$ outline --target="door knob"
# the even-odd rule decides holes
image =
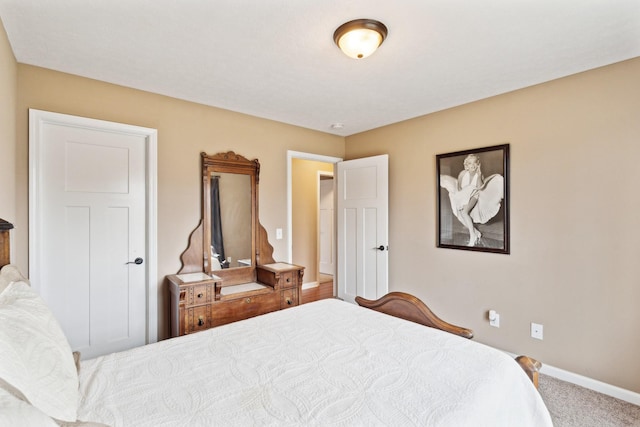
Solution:
[[[139,257],[134,260],[135,261],[130,261],[125,264],[134,264],[139,265],[143,263],[143,259]]]
[[[379,246],[373,249],[375,249],[381,251],[385,251],[383,250],[388,249],[388,247],[383,246],[385,245],[381,245]]]

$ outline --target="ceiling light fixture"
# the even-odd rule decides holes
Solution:
[[[334,40],[336,44],[347,56],[356,59],[361,59],[370,56],[382,44],[386,37],[388,31],[386,26],[379,21],[368,19],[358,19],[343,24],[334,31]]]

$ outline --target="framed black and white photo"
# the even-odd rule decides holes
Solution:
[[[509,144],[494,146],[436,155],[437,169],[437,247],[509,254]]]

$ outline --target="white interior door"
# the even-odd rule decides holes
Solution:
[[[73,350],[81,351],[84,359],[145,344],[147,332],[147,242],[148,238],[147,215],[147,166],[146,153],[149,134],[140,128],[81,118],[34,111],[31,117],[30,187],[32,207],[30,211],[30,279],[61,324]],[[138,257],[143,263],[131,263]]]
[[[337,189],[338,297],[353,303],[356,295],[375,300],[388,292],[388,154],[371,157],[341,162],[337,163]]]
[[[331,275],[334,275],[334,267],[333,262],[335,249],[334,234],[334,182],[332,177],[328,177],[320,176],[319,185],[319,273]]]

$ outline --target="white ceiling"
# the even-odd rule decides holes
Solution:
[[[226,0],[0,0],[0,13],[17,61],[322,131],[345,136],[591,69],[640,56],[640,0]],[[342,23],[359,17],[381,20],[389,29],[388,38],[376,53],[363,60],[352,60],[341,53],[332,40],[333,31]],[[343,129],[331,129],[332,123],[343,123]]]

